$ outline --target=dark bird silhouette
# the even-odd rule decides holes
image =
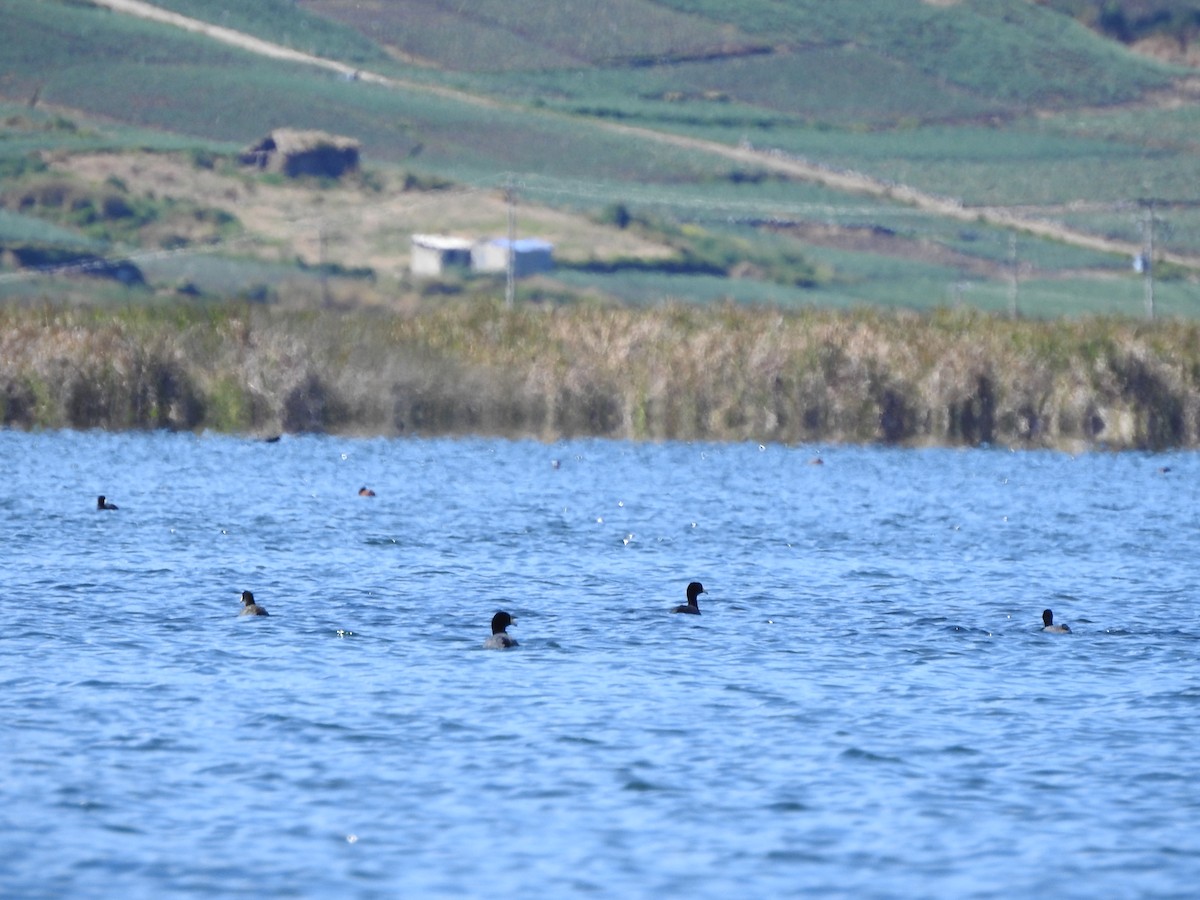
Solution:
[[[268,612],[264,607],[260,606],[256,603],[252,592],[247,590],[242,592],[241,599],[244,607],[240,610],[239,615],[265,616],[269,616]]]
[[[677,613],[694,614],[699,615],[700,611],[698,605],[698,595],[706,592],[701,583],[693,581],[687,586],[687,604],[674,607],[670,612]]]
[[[492,634],[484,643],[485,649],[505,649],[518,646],[518,641],[506,633],[506,627],[515,624],[515,618],[505,611],[498,611],[493,617],[491,623]]]

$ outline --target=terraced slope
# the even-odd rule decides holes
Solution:
[[[1020,0],[970,0],[952,5],[866,0],[854,4],[622,0],[605,6],[601,17],[581,2],[471,5],[429,2],[370,3],[312,0],[296,5],[276,0],[236,7],[197,0],[169,0],[157,6],[207,19],[197,34],[76,4],[12,0],[6,25],[14,37],[0,52],[0,94],[235,147],[278,125],[322,128],[358,136],[368,157],[479,189],[517,178],[524,199],[590,213],[619,204],[646,219],[664,219],[746,240],[794,242],[835,272],[827,284],[862,284],[875,266],[859,250],[867,228],[885,244],[928,260],[964,259],[933,280],[987,271],[1003,283],[1011,233],[1018,232],[1037,276],[1051,254],[1042,237],[1113,255],[1107,263],[1073,258],[1054,265],[1062,271],[1094,266],[1094,276],[1109,282],[1141,245],[1148,201],[1170,220],[1157,246],[1166,260],[1190,267],[1200,255],[1199,166],[1195,137],[1199,106],[1179,71],[1137,58],[1064,17]]]

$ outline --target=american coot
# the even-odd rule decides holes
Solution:
[[[1051,609],[1047,609],[1042,612],[1043,627],[1041,631],[1051,633],[1070,633],[1070,629],[1066,624],[1053,624],[1053,613]]]
[[[698,607],[698,595],[706,592],[701,583],[693,581],[687,586],[687,604],[674,607],[670,612],[675,613],[694,614],[699,615],[700,611]]]
[[[484,649],[505,649],[518,646],[518,642],[512,637],[506,633],[506,627],[515,624],[515,618],[505,611],[498,611],[493,617],[491,622],[492,634],[484,643]]]
[[[118,509],[117,505],[107,501],[105,495],[99,495],[97,498],[97,510],[116,510]]]
[[[253,593],[247,590],[242,592],[241,597],[243,606],[238,615],[269,616],[268,610],[256,604]]]

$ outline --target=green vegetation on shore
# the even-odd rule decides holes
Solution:
[[[784,442],[880,442],[885,444],[1141,449],[1200,446],[1200,323],[1142,323],[1104,318],[1054,322],[1010,320],[962,310],[922,315],[861,310],[853,313],[672,305],[646,310],[586,306],[505,308],[502,303],[463,301],[401,314],[372,311],[290,311],[243,303],[128,307],[112,310],[42,304],[0,309],[0,420],[9,427],[215,430],[246,433],[311,432],[444,435],[473,433],[549,440],[564,437]]]
[[[0,423],[17,428],[163,428],[264,434],[307,431],[755,441],[1141,448],[1200,447],[1200,154],[1196,154],[1200,96],[1190,70],[1141,56],[1079,25],[1118,10],[1134,39],[1157,29],[1190,41],[1192,14],[1162,18],[1165,2],[966,0],[957,3],[680,0],[447,4],[418,1],[364,6],[351,0],[161,1],[162,7],[342,63],[345,69],[268,58],[241,44],[69,0],[10,0],[0,58]],[[517,284],[515,309],[500,304],[496,277],[455,271],[418,279],[408,268],[412,233],[494,236],[508,229],[555,244],[556,269]],[[236,151],[282,126],[333,131],[360,141],[365,170],[342,180],[288,179],[243,168]]]
[[[1159,218],[1155,253],[1193,274],[1200,258],[1196,100],[1185,70],[1144,58],[1039,5],[1013,0],[967,0],[951,4],[870,0],[848,3],[699,0],[616,0],[600,9],[574,0],[520,5],[493,0],[455,9],[422,0],[369,6],[345,0],[278,0],[241,6],[201,0],[164,0],[163,7],[396,80],[388,84],[267,58],[211,38],[76,2],[13,0],[5,23],[11,39],[0,46],[0,170],[65,161],[68,154],[175,150],[228,154],[278,126],[327,129],[359,139],[367,166],[452,183],[459,191],[495,191],[513,181],[521,203],[588,217],[618,204],[640,218],[698,227],[741,243],[793,242],[786,254],[819,271],[816,283],[759,265],[721,267],[720,285],[704,284],[700,296],[824,306],[866,302],[922,307],[963,293],[961,282],[980,285],[964,296],[991,310],[1004,304],[1011,234],[1018,235],[1022,282],[1054,282],[1050,291],[1023,291],[1022,310],[1031,315],[1119,311],[1128,292],[1115,280],[1144,241],[1147,201]],[[663,290],[643,264],[566,269],[568,288],[649,304],[682,293]],[[1043,268],[1062,236],[995,222],[1008,211],[1026,221],[1064,223],[1078,234],[1118,243],[1100,260],[1093,244],[1071,241],[1091,259]],[[925,284],[892,284],[877,274],[899,257],[934,264]],[[1189,304],[1164,295],[1164,313],[1187,315]],[[558,245],[572,237],[550,228],[529,233]],[[469,233],[496,229],[483,211]],[[922,207],[909,188],[945,204]],[[205,244],[204,254],[216,259],[224,248]],[[128,178],[130,195],[143,195],[136,178]],[[429,220],[412,223],[419,232],[438,227]],[[332,221],[330,232],[360,225]],[[350,269],[362,262],[326,257]]]

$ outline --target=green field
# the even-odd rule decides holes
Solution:
[[[0,55],[0,197],[0,240],[7,245],[80,245],[135,259],[163,250],[162,228],[79,227],[66,216],[13,207],[14,200],[49,177],[31,162],[48,154],[179,152],[222,159],[280,126],[321,129],[358,138],[367,164],[387,177],[449,181],[460,195],[515,184],[521,201],[593,221],[618,205],[637,218],[646,238],[675,248],[671,264],[610,266],[606,272],[567,267],[535,289],[539,297],[651,304],[669,300],[842,307],[864,304],[925,309],[962,304],[1004,313],[1011,306],[1014,261],[1023,315],[1141,314],[1143,286],[1125,252],[1105,252],[983,223],[985,211],[1011,212],[1131,246],[1142,243],[1147,198],[1155,200],[1156,252],[1172,256],[1157,287],[1156,312],[1184,316],[1200,314],[1200,137],[1200,98],[1184,86],[1188,72],[1139,56],[1049,7],[1018,0],[967,0],[947,7],[910,0],[773,2],[769,0],[617,0],[611,3],[482,1],[468,6],[406,0],[364,7],[349,0],[267,0],[246,5],[204,0],[166,0],[165,8],[397,80],[390,86],[348,79],[318,67],[274,61],[205,37],[100,9],[80,0],[8,0]],[[286,281],[313,282],[312,264],[286,272],[287,250],[256,263],[239,234],[197,247],[205,292],[273,294]],[[824,186],[781,170],[780,159],[797,159],[863,177],[870,191]],[[964,214],[950,217],[887,197],[889,185],[957,202]],[[157,263],[145,291],[167,291],[188,277]],[[28,296],[30,280],[0,273],[0,296]],[[799,256],[816,275],[800,287],[792,282]],[[229,191],[249,190],[246,174],[228,169]],[[126,203],[144,202],[136,184],[123,184]],[[427,288],[380,282],[383,294]],[[731,156],[738,147],[760,151],[749,161]],[[678,259],[696,261],[696,273],[678,272]],[[230,277],[212,277],[224,253]]]

